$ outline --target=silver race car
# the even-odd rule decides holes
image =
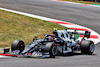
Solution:
[[[44,39],[37,39],[37,37],[34,38],[32,43],[30,44],[28,45],[30,46],[25,47],[25,45],[23,41],[21,40],[14,40],[11,47],[12,53],[14,55],[19,56],[34,57],[55,57],[57,55],[61,55],[71,53],[77,51],[81,51],[82,54],[87,54],[91,55],[94,51],[94,49],[95,47],[93,42],[89,40],[84,40],[87,39],[90,37],[90,32],[86,31],[78,30],[64,29],[66,30],[57,30],[53,31],[53,34],[51,35],[47,34],[43,35],[45,36]],[[84,35],[84,37],[80,40],[82,41],[75,40],[75,36],[76,34],[80,35]]]

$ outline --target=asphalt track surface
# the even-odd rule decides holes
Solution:
[[[64,3],[48,0],[0,0],[0,7],[5,8],[11,9],[24,12],[28,12],[29,13],[38,15],[47,17],[51,18],[65,21],[69,22],[74,23],[85,26],[89,28],[94,30],[100,34],[100,7],[95,7],[83,5],[74,4]],[[8,58],[4,58],[0,59],[0,67],[100,67],[100,43],[97,43],[95,47],[95,51],[93,55],[82,55],[79,53],[74,54],[67,56],[58,56],[55,58],[43,58],[45,59],[37,58],[13,58],[15,57]]]

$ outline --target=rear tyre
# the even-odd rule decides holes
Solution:
[[[51,42],[49,44],[48,42],[45,46],[44,52],[45,50],[45,52],[49,52],[49,54],[51,58],[56,58],[54,57],[58,54],[58,50],[57,45]]]
[[[95,47],[94,43],[92,42],[94,41],[85,40],[83,42],[82,40],[81,47],[81,53],[83,54],[87,54],[92,55],[94,51]]]
[[[13,51],[16,50],[20,50],[21,53],[24,49],[25,47],[25,46],[23,41],[21,40],[14,40],[11,46],[11,50]]]

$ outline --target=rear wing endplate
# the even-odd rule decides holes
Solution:
[[[84,37],[90,38],[90,36],[91,32],[82,30],[78,30],[66,29],[66,30],[69,34],[73,34],[84,35]]]

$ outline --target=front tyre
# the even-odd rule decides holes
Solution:
[[[16,50],[20,50],[21,53],[23,50],[24,50],[25,46],[24,42],[21,40],[14,40],[11,46],[11,50],[13,51]]]
[[[81,47],[81,53],[83,54],[87,54],[92,55],[94,51],[95,47],[94,43],[92,42],[94,41],[85,40],[83,42],[82,40]]]
[[[49,52],[50,57],[53,58],[58,54],[58,50],[57,45],[51,42],[49,44],[48,42],[45,46],[45,47],[44,51]]]
[[[57,46],[58,45],[54,44],[51,46],[50,53],[50,57],[52,57],[56,56],[58,52]]]

